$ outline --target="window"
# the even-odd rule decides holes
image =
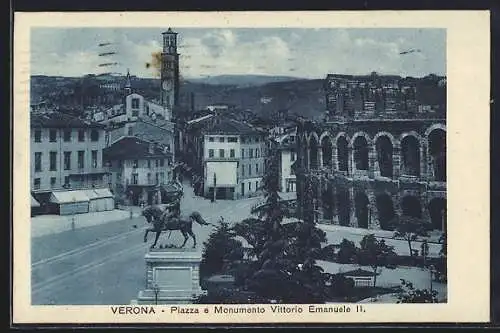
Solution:
[[[160,159],[160,167],[164,167],[165,161],[165,159]]]
[[[151,160],[147,160],[147,167],[150,168],[151,168]]]
[[[64,185],[69,185],[70,184],[69,177],[70,176],[65,176],[64,181]]]
[[[165,183],[165,177],[164,172],[160,172],[160,183],[163,184]]]
[[[34,181],[34,189],[36,190],[40,189],[41,183],[40,178],[35,178]]]
[[[291,162],[295,161],[295,153],[293,152],[291,152],[290,159]]]
[[[255,140],[256,144],[257,143],[260,141],[259,137],[256,137]]]
[[[64,170],[70,170],[71,168],[71,152],[64,152]]]
[[[83,129],[79,129],[81,130],[78,130],[78,141],[81,142],[85,141],[85,131]]]
[[[57,152],[50,152],[50,171],[57,171]]]
[[[118,163],[118,167],[121,168],[123,167],[123,160],[119,160]]]
[[[208,140],[210,142],[214,142],[214,137],[209,137]]]
[[[66,143],[67,142],[71,141],[71,130],[66,129],[67,130],[64,130],[63,139]]]
[[[224,149],[219,149],[219,156],[220,158],[224,158],[225,157],[224,154]]]
[[[41,130],[35,130],[34,135],[34,141],[37,142],[41,142]]]
[[[242,176],[245,176],[245,165],[242,165]]]
[[[249,151],[249,158],[253,158],[253,149],[250,148]]]
[[[241,157],[242,159],[245,158],[245,150],[243,149],[241,149]]]
[[[132,98],[132,108],[134,109],[138,109],[139,107],[139,98]]]
[[[258,181],[256,181],[255,184],[255,189],[257,192],[258,188]]]
[[[147,176],[147,180],[148,184],[152,184],[152,177],[151,173],[148,173]]]
[[[233,158],[235,157],[235,150],[234,149],[230,149],[230,157]]]
[[[41,152],[35,152],[35,172],[40,172],[42,170],[41,166],[42,154]]]
[[[251,182],[249,182],[248,185],[248,190],[251,191]]]
[[[93,168],[97,168],[98,151],[96,150],[92,150],[91,154],[92,158],[92,166]]]
[[[82,151],[78,151],[78,167],[79,169],[83,169],[85,164],[84,163],[84,153],[86,152]]]
[[[209,158],[213,158],[214,156],[214,150],[213,149],[209,149],[208,153],[209,151]]]
[[[255,164],[256,173],[258,174],[259,171],[258,164]]]
[[[55,188],[56,186],[56,177],[51,177],[50,182],[51,188]]]
[[[219,142],[224,143],[225,142],[225,138],[224,137],[220,137],[219,140]]]
[[[155,175],[156,184],[159,184],[159,174],[158,171]]]
[[[133,173],[132,176],[132,184],[137,185],[138,183],[138,175],[137,173]]]
[[[257,147],[255,150],[255,155],[257,159],[259,156],[259,150]]]
[[[241,143],[245,143],[246,141],[246,140],[243,136],[241,139]]]
[[[49,132],[49,141],[52,142],[56,142],[57,136],[57,131],[55,129],[51,129]]]
[[[228,142],[229,142],[233,143],[238,142],[237,137],[230,137],[228,138]]]
[[[133,160],[133,168],[137,168],[138,166],[138,160],[136,159],[137,160]]]
[[[252,169],[250,164],[248,167],[248,171],[249,177],[252,173]]]
[[[139,113],[139,111],[137,110],[132,110],[132,116],[134,117],[138,117]]]
[[[99,140],[99,132],[96,130],[92,130],[91,133],[91,141],[94,141],[95,142]]]
[[[159,159],[155,160],[155,166],[158,167],[159,167],[159,160],[157,160]]]
[[[127,132],[129,136],[132,136],[133,134],[133,129],[131,126],[127,128]]]

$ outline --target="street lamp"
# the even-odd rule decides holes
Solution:
[[[156,284],[158,283],[154,283],[153,288],[153,289],[155,296],[155,305],[158,305],[158,296],[160,289],[158,285]]]
[[[71,224],[71,228],[74,232],[75,228],[75,211],[73,210],[72,219]],[[74,209],[75,204],[76,200],[76,199],[74,196],[72,200],[73,204],[73,209]]]

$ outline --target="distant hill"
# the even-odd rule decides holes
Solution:
[[[278,76],[256,75],[220,75],[216,76],[212,76],[203,78],[186,78],[185,80],[192,83],[196,83],[214,85],[229,85],[233,86],[242,87],[257,86],[269,83],[277,82],[290,81],[300,80],[301,78],[286,76]]]

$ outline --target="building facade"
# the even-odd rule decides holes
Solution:
[[[296,128],[291,129],[293,130],[278,133],[282,133],[275,138],[280,156],[280,192],[296,192],[296,177],[294,169],[292,166],[295,162],[297,158],[296,145]]]
[[[55,112],[32,112],[30,123],[31,130],[30,137],[31,164],[30,175],[32,193],[42,205],[49,203],[51,192],[98,188],[109,186],[108,172],[102,162],[105,145],[105,129],[103,125],[94,122],[86,121],[66,114]]]
[[[165,187],[172,181],[172,154],[166,151],[156,144],[142,140],[136,137],[132,136],[130,137],[123,137],[104,149],[104,160],[109,169],[111,175],[110,179],[111,187],[118,196],[123,196],[131,200],[133,205],[139,205],[142,203],[151,205],[165,202],[166,194],[169,190]]]
[[[366,114],[361,108],[345,109],[346,104],[343,100],[341,105],[330,104],[330,120],[322,123],[305,122],[298,127],[297,138],[297,160],[296,164],[298,211],[299,217],[303,213],[305,196],[312,193],[319,218],[328,223],[361,228],[393,230],[402,216],[409,216],[419,219],[428,224],[431,229],[444,231],[446,226],[446,113],[430,112],[416,114],[407,110],[389,111],[392,115],[385,117]]]
[[[264,163],[266,148],[266,134],[245,123],[221,116],[210,115],[188,121],[186,150],[188,158],[185,162],[193,169],[194,177],[198,177],[199,181],[194,184],[197,193],[210,198],[214,198],[214,188],[216,198],[225,199],[234,199],[251,196],[260,193],[261,182],[264,171]]]

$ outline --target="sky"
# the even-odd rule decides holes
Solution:
[[[367,74],[373,71],[384,74],[420,77],[430,74],[446,75],[446,29],[441,29],[375,28],[345,29],[333,28],[317,29],[285,28],[234,28],[230,29],[190,28],[171,28],[179,33],[178,41],[180,57],[181,75],[186,78],[194,78],[230,74],[280,75],[308,78],[324,78],[328,73],[341,74]],[[152,62],[152,54],[161,51],[162,32],[169,28],[31,28],[31,75],[76,76],[107,71],[126,73],[128,68],[131,74],[141,77],[156,77],[158,72],[145,64]],[[100,67],[99,63],[118,62],[116,66]],[[98,56],[104,52],[117,52],[109,57]],[[108,41],[114,44],[102,47],[97,45]],[[399,54],[412,49],[419,51],[405,54]]]

